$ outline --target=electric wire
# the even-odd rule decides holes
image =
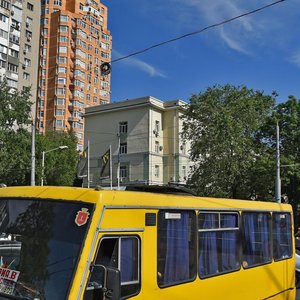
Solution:
[[[199,30],[182,35],[162,42],[153,45],[138,51],[132,53],[122,57],[112,60],[111,63],[113,63],[141,54],[150,50],[179,40],[193,35],[199,34],[209,29],[221,26],[222,25],[226,24],[241,18],[258,12],[285,1],[287,0],[279,0],[277,1],[258,8],[250,11],[231,18],[211,25],[205,27]]]

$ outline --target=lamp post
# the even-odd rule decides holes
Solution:
[[[275,192],[275,196],[276,202],[280,203],[281,201],[281,186],[280,169],[280,148],[279,139],[280,141],[279,134],[279,126],[277,121],[276,126],[276,177]]]
[[[43,186],[44,180],[44,174],[45,158],[45,154],[56,150],[61,150],[68,149],[68,146],[62,145],[64,146],[61,146],[45,151],[42,152],[42,171],[41,182],[41,186]]]

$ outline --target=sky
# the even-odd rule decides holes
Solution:
[[[291,94],[300,100],[300,0],[286,0],[264,10],[192,36],[165,45],[126,59],[112,63],[111,82],[111,103],[146,96],[152,96],[164,101],[179,99],[188,102],[191,96],[203,92],[209,87],[228,84],[238,86],[243,85],[250,89],[264,91],[265,95],[270,95],[273,91],[277,92],[277,103],[286,101]],[[108,27],[112,35],[112,61],[119,58],[154,45],[226,20],[274,2],[275,0],[151,0],[101,0],[108,8]]]

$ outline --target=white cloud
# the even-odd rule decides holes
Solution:
[[[200,24],[205,24],[204,26],[215,24],[239,15],[251,9],[242,7],[246,3],[239,0],[213,0],[215,1],[207,0],[200,1],[196,0],[173,0],[184,6],[189,7],[192,14],[197,15],[199,20],[203,20]],[[228,47],[234,50],[246,54],[250,52],[245,50],[248,42],[246,36],[250,37],[251,33],[260,25],[258,23],[254,23],[253,18],[249,17],[243,17],[232,22],[216,28],[218,29],[213,29]]]
[[[246,51],[242,45],[243,44],[234,39],[228,34],[226,32],[223,27],[222,29],[221,27],[220,31],[220,35],[223,40],[228,47],[239,52],[243,53],[247,55],[250,55],[249,51]]]
[[[213,39],[215,44],[216,36],[228,47],[236,51],[250,56],[258,46],[262,46],[267,43],[270,42],[282,47],[279,36],[274,32],[286,27],[286,18],[283,18],[283,10],[288,11],[287,4],[283,3],[279,4],[256,13],[236,19],[221,26],[209,29],[209,34],[205,34],[206,39]],[[184,30],[191,31],[203,28],[232,18],[271,3],[273,1],[265,0],[253,0],[251,1],[237,0],[169,0],[165,6],[159,9],[170,9],[170,1],[173,8],[169,18],[173,18],[173,23],[177,21],[181,23],[181,28],[187,28]],[[298,2],[300,0],[290,0]]]
[[[299,67],[300,67],[300,51],[299,51],[295,53],[294,53],[288,61],[294,64]]]
[[[152,65],[149,64],[136,57],[130,57],[125,59],[122,61],[128,65],[128,66],[135,67],[140,70],[147,74],[151,77],[158,77],[167,78],[167,76],[160,70]],[[113,50],[114,55],[119,58],[123,56],[122,54],[115,50]]]

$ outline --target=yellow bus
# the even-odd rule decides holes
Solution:
[[[176,194],[153,189],[152,192],[103,190],[66,187],[47,187],[9,187],[0,189],[0,299],[58,300],[139,299],[147,300],[160,299],[295,299],[295,255],[293,233],[293,213],[290,205],[264,202],[195,197],[180,191]]]

